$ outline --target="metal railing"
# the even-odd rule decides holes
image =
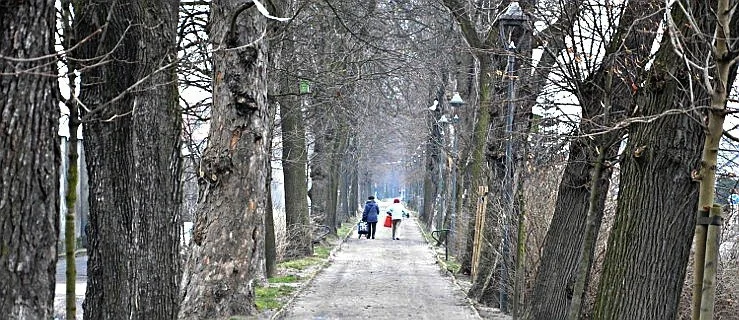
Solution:
[[[431,232],[431,237],[436,241],[436,245],[438,246],[443,244],[445,249],[445,260],[448,261],[448,250],[447,241],[448,235],[450,231],[449,229],[438,229],[440,230],[435,230]]]

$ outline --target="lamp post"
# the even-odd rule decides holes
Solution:
[[[451,104],[454,115],[452,118],[452,129],[450,133],[452,137],[452,152],[454,155],[454,161],[452,161],[452,199],[451,203],[452,213],[450,231],[448,236],[450,241],[447,241],[447,247],[451,244],[452,248],[450,249],[454,250],[456,236],[457,206],[457,175],[459,174],[457,166],[457,162],[459,159],[457,153],[457,142],[459,139],[457,136],[457,129],[453,126],[459,122],[459,117],[457,114],[457,109],[465,104],[458,92],[454,92],[450,101],[449,99],[449,106]]]
[[[505,49],[507,53],[507,60],[506,77],[508,81],[507,96],[508,94],[505,129],[506,139],[505,147],[504,202],[505,207],[502,214],[512,215],[514,211],[514,202],[513,179],[514,172],[513,149],[513,126],[515,111],[515,106],[514,102],[515,96],[515,45],[512,38],[513,32],[518,28],[522,27],[527,20],[527,18],[517,1],[511,1],[504,12],[493,22],[498,26],[501,44]],[[501,264],[501,268],[499,292],[499,302],[501,311],[507,312],[508,298],[507,288],[508,280],[508,257],[510,254],[510,241],[508,219],[503,219],[503,251],[502,249],[503,261]]]
[[[457,196],[457,183],[458,169],[457,165],[458,157],[457,153],[458,151],[458,134],[454,125],[459,122],[459,117],[456,112],[457,108],[463,106],[465,102],[461,97],[458,92],[454,92],[452,97],[449,102],[452,107],[453,115],[451,122],[451,131],[450,133],[452,141],[452,151],[454,156],[454,160],[452,166],[452,197],[450,205],[451,207],[451,222],[449,236],[451,241],[447,241],[447,246],[452,245],[452,249],[454,249],[455,241],[455,234]]]

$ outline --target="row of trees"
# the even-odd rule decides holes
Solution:
[[[517,318],[542,319],[676,319],[690,252],[696,210],[712,206],[718,144],[736,68],[732,34],[737,33],[732,1],[520,1],[528,22],[522,29],[503,30],[497,18],[510,2],[445,0],[439,3],[405,0],[355,4],[327,1],[98,1],[62,2],[36,0],[10,3],[3,7],[0,54],[1,128],[3,151],[0,207],[3,230],[0,281],[12,285],[2,288],[0,311],[19,319],[45,319],[51,316],[59,209],[58,183],[57,104],[67,106],[70,129],[69,164],[75,163],[77,126],[83,127],[90,193],[89,259],[84,318],[201,319],[254,314],[254,286],[272,273],[278,259],[312,255],[313,225],[326,225],[334,234],[341,221],[353,217],[358,205],[388,171],[400,175],[411,195],[423,198],[419,219],[428,227],[452,229],[453,251],[474,281],[468,295],[478,302],[511,310]],[[198,184],[192,244],[181,247],[182,209],[183,185]],[[271,161],[278,159],[284,176],[285,213],[272,212]],[[508,101],[507,43],[516,43],[515,83],[519,99]],[[533,199],[530,192],[541,180],[538,171],[559,176],[557,191],[548,188]],[[452,91],[461,93],[466,106],[449,106]],[[508,104],[514,103],[513,123],[505,123]],[[56,76],[61,72],[65,89],[60,92]],[[439,119],[460,118],[452,127]],[[70,185],[74,185],[75,167],[70,165]],[[64,205],[74,208],[73,192]],[[67,257],[74,257],[73,246],[68,244]],[[284,231],[273,222],[285,219]],[[617,201],[606,200],[617,189]],[[541,206],[549,197],[553,208]]]
[[[88,282],[84,306],[84,318],[197,319],[254,314],[254,285],[273,271],[277,256],[270,195],[270,165],[274,135],[279,137],[286,182],[286,228],[291,237],[284,256],[312,255],[312,224],[327,224],[333,233],[340,222],[356,212],[362,172],[362,193],[371,192],[373,172],[384,159],[383,142],[373,136],[393,136],[396,148],[406,143],[398,138],[415,130],[408,114],[417,88],[404,87],[403,73],[418,66],[406,66],[415,56],[408,34],[420,31],[408,3],[352,5],[337,3],[212,1],[208,2],[80,1],[34,1],[7,3],[3,8],[2,88],[13,98],[3,99],[4,146],[18,152],[4,153],[3,167],[35,170],[28,174],[4,170],[3,208],[6,230],[3,234],[4,283],[10,283],[1,311],[16,319],[51,318],[58,228],[58,167],[60,154],[56,141],[58,105],[62,103],[69,111],[70,150],[76,150],[78,128],[82,127],[90,189]],[[186,248],[187,262],[180,260],[182,182],[183,168],[193,168],[199,188],[191,246]],[[309,96],[297,93],[297,79],[309,80],[314,89]],[[74,292],[69,291],[67,317],[74,317]],[[203,100],[178,95],[178,84],[182,92],[206,94]],[[54,121],[21,121],[19,117],[43,117]],[[203,121],[207,123],[207,148],[202,143]],[[410,125],[397,134],[393,127],[401,122]],[[69,186],[75,183],[74,165],[70,165]],[[74,284],[74,268],[69,264],[68,283]],[[68,258],[74,258],[73,242],[67,242]],[[48,145],[37,141],[44,136],[56,142]],[[42,160],[28,167],[26,157]],[[61,72],[63,87],[59,90],[56,76]],[[71,191],[65,205],[76,202]],[[384,33],[395,28],[401,30],[389,37]],[[77,164],[75,155],[69,152],[70,164]],[[372,26],[388,22],[384,31]],[[291,16],[289,23],[273,17]],[[18,141],[25,141],[23,147],[12,146]],[[43,106],[52,112],[38,112]],[[310,195],[310,216],[306,196]],[[29,281],[41,287],[25,286]],[[74,219],[73,209],[66,217]],[[16,131],[15,126],[31,133]]]
[[[474,128],[469,127],[467,149],[457,160],[460,174],[456,203],[471,227],[455,230],[463,271],[472,273],[474,283],[468,295],[482,303],[510,309],[516,317],[535,319],[673,319],[677,318],[695,227],[698,238],[706,226],[696,225],[696,211],[706,211],[713,205],[719,144],[732,86],[736,77],[736,47],[732,37],[739,25],[733,15],[733,1],[629,1],[624,3],[588,1],[518,1],[530,24],[511,33],[496,22],[509,3],[505,1],[477,2],[446,0],[445,4],[454,17],[474,59],[469,68],[474,69],[475,87],[462,95],[479,101]],[[536,188],[540,176],[531,176],[531,166],[553,166],[564,144],[568,150],[547,235],[536,243],[526,242],[524,227],[546,218],[528,211],[538,199],[523,198],[525,188]],[[506,53],[501,50],[514,41],[519,61],[516,80],[519,98],[515,100],[515,154],[506,154],[506,122],[507,92]],[[547,109],[558,109],[559,119],[568,118],[572,108],[558,102],[570,100],[579,108],[577,124],[547,118]],[[607,228],[602,228],[608,190],[616,190],[615,213]],[[702,295],[702,260],[696,262],[694,297]],[[507,180],[508,156],[515,164],[514,186]],[[513,208],[507,206],[506,187],[517,191]],[[606,249],[603,256],[596,256],[596,241],[600,234]],[[484,219],[474,220],[474,212],[481,203],[486,204]],[[530,266],[524,253],[533,249],[537,263]],[[701,315],[700,298],[692,308],[694,320]],[[617,189],[610,186],[614,172],[619,172]],[[558,135],[568,127],[575,128],[564,136]],[[507,304],[507,296],[514,296],[514,305]],[[488,193],[477,196],[481,186]],[[544,114],[545,118],[532,117],[533,113]],[[518,241],[520,250],[510,250]],[[478,247],[475,238],[483,239]]]

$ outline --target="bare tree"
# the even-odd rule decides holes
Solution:
[[[64,151],[67,161],[66,183],[62,189],[66,186],[65,199],[66,213],[64,217],[64,234],[66,278],[65,298],[66,302],[65,317],[71,319],[76,319],[77,306],[76,285],[76,252],[77,239],[75,233],[76,204],[78,197],[78,184],[80,180],[79,150],[80,142],[78,132],[81,125],[80,121],[77,91],[77,76],[75,64],[71,58],[65,61],[67,71],[66,76],[68,90],[68,98],[63,102],[69,111],[68,120],[69,140]],[[61,39],[63,50],[70,50],[75,44],[72,15],[71,1],[61,1],[61,22],[62,28]],[[84,231],[85,226],[80,224]],[[60,91],[59,96],[63,96]]]
[[[88,279],[84,310],[84,319],[119,318],[175,319],[179,309],[180,247],[181,114],[178,105],[175,69],[176,58],[175,43],[178,1],[110,3],[106,1],[91,1],[75,7],[75,23],[76,39],[87,39],[73,52],[81,77],[80,96],[87,165],[90,173],[90,209]]]
[[[291,23],[278,30],[269,55],[274,58],[271,62],[270,72],[276,75],[273,85],[275,89],[270,98],[279,104],[282,166],[284,178],[285,213],[287,242],[285,247],[286,257],[298,257],[309,256],[313,254],[313,240],[308,201],[308,153],[306,136],[304,108],[307,101],[308,92],[304,92],[302,96],[299,88],[301,79],[299,75],[306,72],[299,67],[309,61],[301,54],[307,46],[297,38],[301,37],[300,30],[306,27],[301,20],[301,16],[297,16],[299,7],[304,4],[297,1],[283,1],[281,15],[286,16],[294,16]],[[309,89],[310,83],[305,81]]]
[[[571,317],[579,318],[590,270],[595,240],[599,231],[612,171],[623,131],[611,127],[624,118],[626,111],[631,105],[634,92],[632,86],[639,81],[640,71],[649,59],[650,50],[661,19],[656,1],[632,1],[623,6],[613,6],[601,12],[598,4],[587,1],[579,2],[560,2],[561,18],[552,29],[553,33],[545,33],[543,38],[553,43],[566,34],[574,38],[588,38],[597,39],[599,35],[612,34],[607,38],[599,39],[603,44],[589,47],[572,43],[567,51],[572,56],[562,59],[554,74],[560,76],[568,85],[562,86],[577,98],[582,112],[577,128],[569,142],[569,153],[567,162],[557,194],[558,198],[551,224],[546,236],[539,268],[531,297],[530,318],[565,319],[569,313]],[[545,55],[552,55],[555,60],[561,53],[545,47]],[[590,25],[587,30],[576,32],[573,26]],[[600,14],[619,18],[617,24],[611,19],[600,19]],[[582,21],[596,21],[592,25]]]
[[[0,116],[0,179],[0,257],[0,314],[9,319],[49,319],[53,317],[53,301],[59,225],[59,176],[60,156],[58,134],[59,125],[57,100],[58,84],[56,77],[56,55],[54,51],[54,39],[56,28],[54,1],[24,1],[4,3],[0,12]]]
[[[199,170],[200,195],[195,220],[193,244],[184,273],[182,308],[179,319],[223,318],[240,315],[245,316],[255,314],[254,293],[255,280],[263,275],[264,220],[268,194],[266,189],[270,142],[267,102],[266,64],[268,43],[264,36],[268,22],[254,7],[254,2],[245,3],[233,0],[212,1],[211,8],[209,37],[213,50],[213,104],[208,146],[203,154]]]
[[[711,46],[706,34],[715,34],[715,20],[707,18],[714,12],[713,3],[704,1],[690,1],[668,11],[670,31],[665,34],[645,81],[639,88],[633,113],[643,120],[630,124],[628,141],[621,160],[621,176],[616,217],[610,236],[595,307],[594,316],[599,319],[669,319],[677,317],[677,308],[691,246],[692,234],[696,221],[695,210],[698,206],[699,190],[696,180],[707,174],[701,167],[701,148],[706,138],[706,129],[715,126],[715,122],[704,122],[706,110],[714,93],[704,86],[698,86],[693,83],[693,65],[686,63],[684,51],[700,58],[710,56]],[[721,71],[727,77],[719,81],[727,84],[734,81],[736,66]],[[728,91],[717,94],[724,97]],[[721,109],[711,105],[714,111]]]

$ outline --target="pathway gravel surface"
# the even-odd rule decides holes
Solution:
[[[347,319],[482,319],[460,288],[454,284],[451,278],[443,274],[437,261],[436,254],[423,238],[419,227],[414,219],[406,219],[401,226],[400,240],[392,240],[390,229],[382,227],[380,222],[375,239],[357,238],[356,231],[341,244],[341,249],[335,252],[330,262],[296,298],[281,311],[280,319],[312,319],[316,320]]]

